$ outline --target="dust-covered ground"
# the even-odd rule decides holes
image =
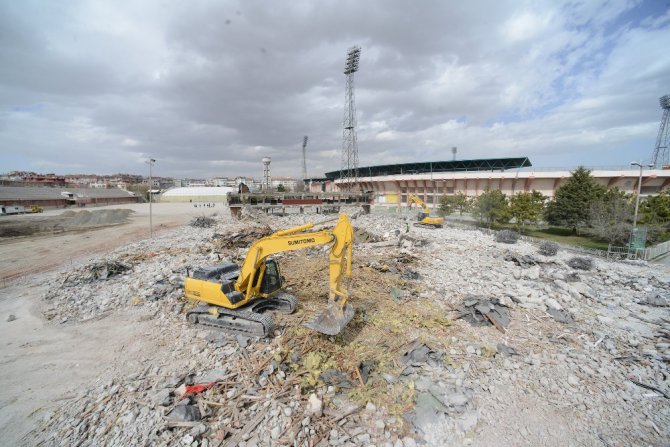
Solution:
[[[149,225],[150,221],[149,204],[125,204],[121,206],[111,206],[72,210],[50,210],[43,213],[12,216],[1,216],[0,221],[0,250],[3,254],[0,260],[0,280],[19,277],[31,273],[43,272],[66,263],[72,263],[91,254],[113,249],[121,245],[140,239],[149,237]],[[185,224],[195,217],[205,214],[202,208],[194,208],[192,204],[182,203],[155,203],[152,207],[151,218],[154,232],[159,232]],[[218,208],[208,209],[208,213],[228,213],[228,209],[217,203]]]
[[[278,328],[272,338],[259,340],[224,335],[187,324],[183,313],[194,304],[183,301],[182,283],[188,269],[228,260],[241,261],[249,244],[268,232],[323,218],[312,215],[277,217],[247,214],[242,222],[221,214],[197,221],[197,226],[185,225],[159,232],[154,239],[108,246],[109,235],[96,239],[103,252],[60,265],[54,272],[31,274],[0,291],[3,375],[0,379],[0,425],[9,445],[190,445],[194,446],[313,445],[327,446],[499,445],[666,445],[670,434],[670,386],[667,368],[670,357],[669,272],[665,266],[609,262],[561,249],[555,256],[545,256],[529,243],[504,244],[477,230],[446,227],[438,230],[414,228],[398,216],[367,215],[356,219],[353,274],[348,286],[357,315],[337,338],[319,335],[301,325],[322,309],[327,298],[328,249],[316,248],[277,255],[289,291],[300,299],[296,314],[274,316]]]

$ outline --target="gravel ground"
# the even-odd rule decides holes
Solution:
[[[378,290],[379,307],[398,299],[406,309],[429,308],[449,323],[439,330],[440,340],[420,335],[400,373],[383,375],[380,369],[371,371],[371,379],[408,392],[398,395],[401,413],[371,394],[368,402],[359,398],[369,386],[354,385],[355,391],[318,380],[307,384],[310,337],[296,340],[288,329],[291,316],[278,318],[280,328],[272,339],[256,340],[218,334],[186,324],[181,286],[188,267],[216,264],[220,258],[242,260],[245,248],[221,246],[221,238],[269,225],[274,231],[324,216],[295,215],[276,217],[245,213],[242,222],[216,215],[214,227],[185,226],[160,233],[154,240],[132,243],[82,263],[31,278],[45,290],[38,308],[50,327],[67,330],[128,313],[142,326],[136,354],[119,355],[66,399],[54,401],[28,416],[34,427],[21,441],[24,445],[192,445],[330,445],[399,446],[428,445],[556,445],[665,445],[670,437],[670,381],[667,368],[670,357],[670,273],[666,267],[638,262],[610,262],[591,258],[591,270],[574,270],[572,259],[582,255],[561,250],[554,256],[542,256],[534,245],[521,241],[514,244],[497,243],[494,235],[461,228],[424,229],[412,227],[399,216],[360,215],[353,224],[368,240],[355,246],[355,270],[379,276],[380,289],[404,273],[380,264],[377,259],[412,259],[413,279],[403,282],[408,290]],[[475,299],[508,314],[509,325],[471,325],[464,317],[463,306]],[[285,256],[288,265],[318,256],[324,251],[315,250]],[[352,333],[343,338],[375,350],[374,340],[360,340]],[[183,394],[193,384],[215,384],[194,394]],[[337,339],[320,341],[339,349]],[[374,308],[368,308],[364,318],[374,319]]]

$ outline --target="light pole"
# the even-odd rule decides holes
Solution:
[[[154,237],[153,236],[152,217],[152,189],[153,185],[152,176],[152,167],[156,160],[152,158],[150,158],[146,163],[150,164],[149,165],[149,188],[150,210],[150,238]]]
[[[644,165],[640,162],[630,162],[631,166],[639,166],[639,176],[637,188],[636,202],[635,207],[634,215],[633,230],[635,230],[637,223],[639,206],[641,190],[642,177],[642,173],[643,167],[653,168],[654,164]]]

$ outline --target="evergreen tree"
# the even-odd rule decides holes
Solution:
[[[590,218],[590,213],[591,205],[601,198],[607,189],[597,182],[591,175],[591,171],[581,166],[572,172],[567,182],[556,190],[554,200],[547,205],[545,216],[546,220],[551,224],[572,227],[574,232],[580,227],[584,227],[588,225]]]

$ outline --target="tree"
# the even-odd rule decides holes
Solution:
[[[520,192],[510,198],[510,207],[509,212],[511,217],[515,219],[517,228],[522,227],[528,222],[536,224],[542,215],[546,198],[539,192],[535,190],[531,192]]]
[[[459,211],[459,215],[462,216],[463,212],[467,211],[471,204],[470,200],[462,191],[458,191],[453,197],[454,208]]]
[[[627,245],[630,239],[632,227],[632,219],[634,206],[632,202],[632,197],[619,189],[615,187],[606,191],[599,199],[592,203],[589,212],[589,226],[587,233],[601,239],[606,240],[613,245]]]
[[[571,176],[565,184],[556,189],[554,200],[547,205],[545,215],[546,220],[551,224],[572,227],[575,234],[578,227],[582,227],[587,226],[589,222],[591,205],[601,198],[607,189],[600,184],[590,175],[591,171],[581,166],[571,173]]]
[[[655,196],[649,196],[641,201],[639,209],[639,222],[647,227],[647,236],[649,241],[654,243],[670,239],[670,192],[666,190]]]
[[[444,216],[451,214],[456,211],[459,211],[459,215],[468,210],[470,206],[470,201],[466,195],[460,191],[452,196],[447,195],[441,196],[440,201],[440,213]]]
[[[277,191],[280,192],[285,192],[286,190],[283,184],[279,184],[277,188]]]
[[[439,212],[442,216],[446,216],[451,214],[455,211],[454,207],[454,203],[453,196],[444,195],[440,197],[439,204]]]
[[[490,229],[492,223],[504,223],[510,220],[507,196],[499,190],[488,190],[488,189],[476,199],[473,208],[473,213],[477,218],[481,222],[485,221]]]

